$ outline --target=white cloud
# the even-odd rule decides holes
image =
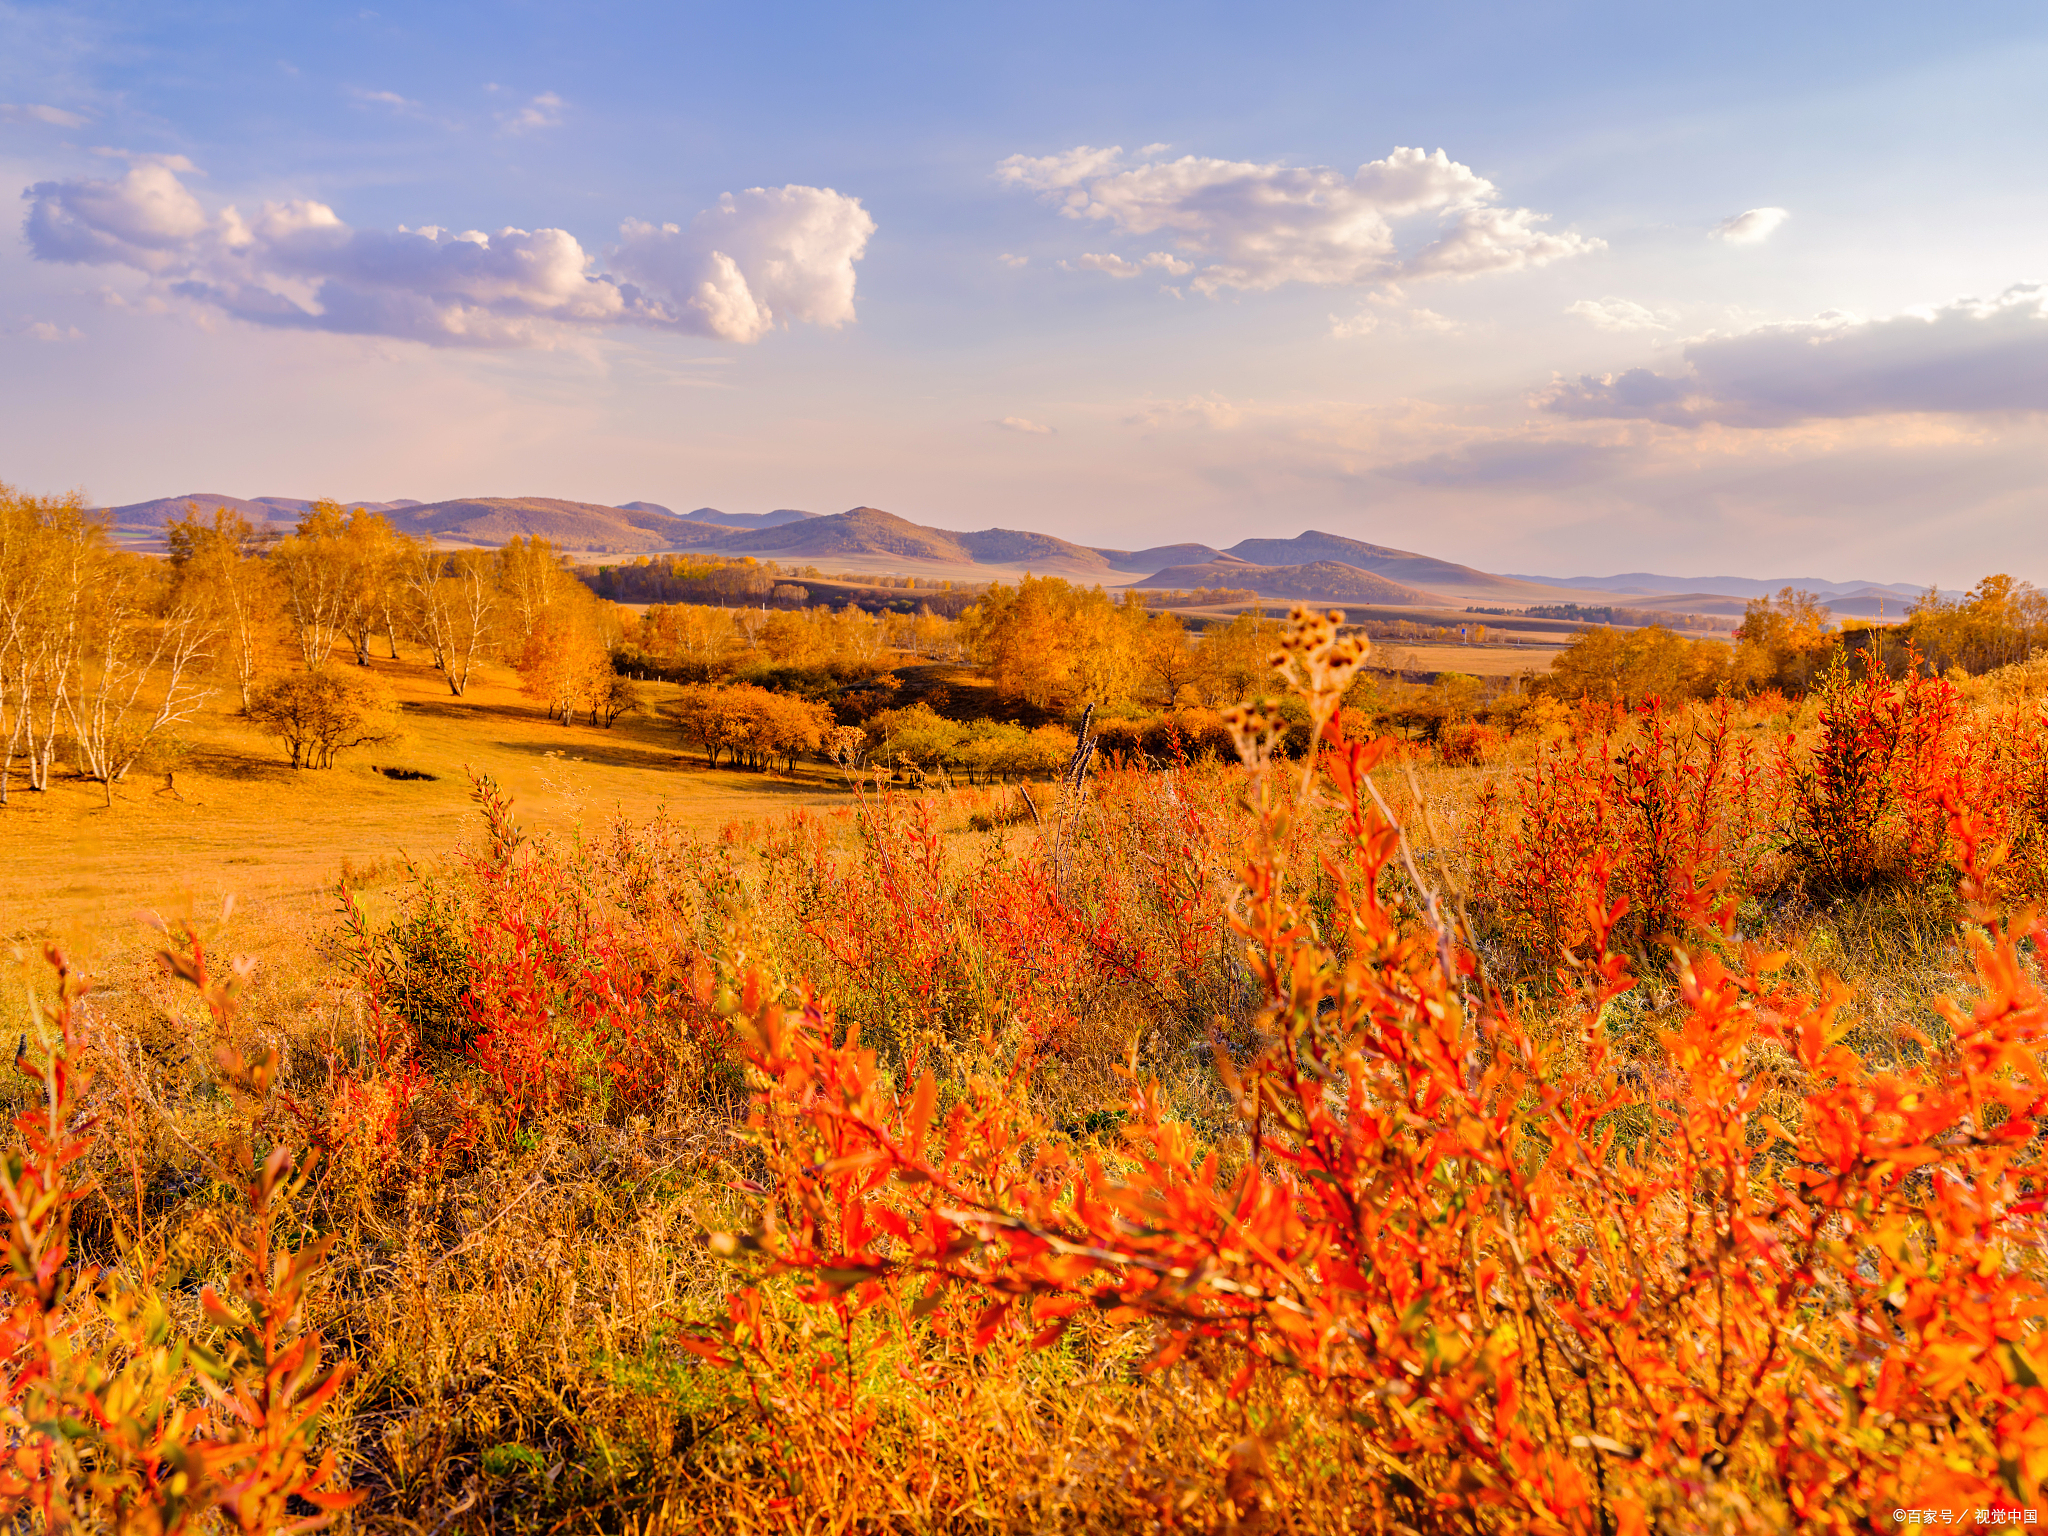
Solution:
[[[1039,191],[1048,191],[1075,186],[1113,166],[1122,156],[1121,146],[1102,149],[1081,146],[1061,154],[1035,158],[1014,154],[999,164],[996,174],[1001,181]]]
[[[994,424],[998,427],[1019,433],[1049,435],[1055,430],[1049,426],[1035,422],[1023,417],[1012,416],[1003,418]]]
[[[1166,236],[1198,271],[1192,286],[1211,295],[1223,289],[1267,290],[1289,283],[1352,287],[1425,277],[1470,277],[1540,264],[1604,247],[1598,239],[1538,229],[1545,216],[1526,209],[1497,207],[1495,186],[1441,152],[1399,149],[1352,172],[1187,156],[1122,165],[1122,150],[1085,147],[1047,157],[1012,156],[997,166],[997,178],[1056,199],[1062,217],[1102,222],[1125,236]],[[1438,221],[1437,237],[1402,248],[1393,224],[1426,216]],[[1137,265],[1116,257],[1083,256],[1082,264],[1120,277]]]
[[[1013,268],[1021,268],[1029,264],[1029,257],[1007,253],[1002,253],[997,259],[1004,265]]]
[[[854,319],[854,268],[875,225],[858,200],[827,189],[790,186],[728,194],[686,228],[626,221],[608,273],[566,230],[450,231],[436,227],[354,230],[320,202],[267,203],[248,219],[231,205],[211,213],[165,164],[138,164],[114,180],[76,179],[38,183],[25,191],[31,205],[25,231],[35,257],[54,262],[124,266],[150,275],[154,291],[264,326],[390,336],[452,346],[545,346],[571,327],[633,323],[745,343],[795,321],[836,328]]]
[[[74,326],[61,326],[52,322],[40,321],[28,324],[23,328],[24,334],[35,340],[46,342],[63,342],[83,339],[84,333]]]
[[[1580,300],[1567,307],[1564,313],[1580,317],[1602,330],[1624,332],[1667,329],[1668,315],[1620,297],[1609,296],[1596,300]]]
[[[1958,414],[2048,411],[2048,286],[2023,283],[1988,301],[1970,299],[1871,321],[1833,311],[1806,322],[1762,326],[1740,334],[1696,338],[1685,345],[1686,372],[1667,375],[1640,368],[1617,374],[1560,379],[1537,397],[1549,412],[1580,419],[1647,419],[1685,427],[1713,423],[1749,427],[1774,427],[1814,418],[1845,418],[1900,413]]]
[[[403,115],[420,115],[424,109],[420,103],[388,90],[371,90],[355,87],[346,87],[347,94],[360,106],[386,106]]]
[[[1193,270],[1192,264],[1175,258],[1168,253],[1153,252],[1134,262],[1112,254],[1089,253],[1081,256],[1069,269],[1091,270],[1118,278],[1136,277],[1147,270],[1162,270],[1172,275],[1183,275]]]
[[[0,120],[12,122],[35,122],[63,128],[80,128],[90,120],[82,114],[43,104],[16,104],[0,103]]]
[[[774,324],[795,320],[835,329],[854,320],[855,264],[877,226],[858,200],[827,189],[791,185],[723,195],[717,207],[700,214],[689,228],[628,221],[611,259],[621,276],[665,295],[676,322],[691,330],[690,314],[701,317],[705,333],[750,342]]]
[[[531,98],[526,105],[516,111],[499,114],[501,132],[513,134],[560,126],[565,102],[554,92],[545,92]]]
[[[1788,210],[1776,207],[1764,207],[1749,210],[1724,221],[1709,232],[1711,237],[1731,244],[1756,244],[1767,240],[1790,216]]]

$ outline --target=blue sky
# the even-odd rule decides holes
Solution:
[[[745,510],[873,504],[943,527],[1026,526],[1106,545],[1325,529],[1504,569],[1567,574],[1643,569],[1968,582],[1995,568],[2048,579],[2041,538],[2048,345],[2048,205],[2042,197],[2048,14],[2035,7],[1478,5],[1402,6],[241,6],[0,4],[0,169],[25,196],[0,253],[0,476],[36,491],[80,485],[105,502],[190,491],[370,497],[535,494]]]

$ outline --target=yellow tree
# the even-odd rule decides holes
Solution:
[[[351,556],[348,513],[335,501],[322,498],[300,516],[293,535],[278,543],[271,556],[285,595],[284,608],[303,667],[310,671],[322,666],[347,631],[357,607],[359,588]]]
[[[4,736],[4,749],[0,749],[0,805],[7,804],[16,761],[24,762],[31,789],[43,789],[48,750],[39,747],[37,724],[47,717],[49,726],[41,738],[53,743],[59,702],[51,662],[51,621],[57,600],[59,544],[52,536],[53,526],[84,518],[82,497],[33,498],[0,483],[0,736]]]
[[[273,639],[281,598],[276,569],[263,558],[265,539],[241,514],[227,507],[216,507],[209,518],[195,503],[188,503],[186,515],[165,525],[170,564],[176,575],[180,600],[213,609],[225,639],[225,654],[238,687],[243,711],[248,711],[254,684]]]
[[[548,539],[537,537],[512,537],[497,553],[498,582],[504,594],[509,623],[506,641],[509,653],[515,657],[523,652],[545,613],[562,597],[573,580],[566,571],[564,559]]]
[[[202,679],[222,627],[220,608],[211,592],[185,590],[166,565],[108,547],[105,526],[93,520],[65,518],[51,532],[58,546],[56,602],[48,608],[50,680],[84,776],[102,785],[109,806],[114,786],[164,731],[190,717],[213,691]]]
[[[516,661],[523,691],[565,725],[573,724],[578,713],[596,715],[607,696],[613,674],[609,648],[589,612],[562,602],[541,613]]]

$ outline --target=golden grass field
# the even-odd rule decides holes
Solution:
[[[520,694],[510,669],[480,669],[464,697],[454,698],[425,662],[373,660],[371,668],[403,702],[404,735],[394,743],[354,750],[332,770],[293,770],[278,744],[237,717],[234,693],[221,692],[180,732],[187,745],[167,793],[161,771],[116,785],[111,808],[98,784],[62,779],[46,794],[27,793],[17,777],[12,802],[0,815],[0,940],[63,936],[75,943],[121,930],[139,907],[217,912],[223,897],[303,908],[332,889],[346,859],[370,886],[401,871],[404,856],[433,862],[468,838],[472,816],[467,768],[489,774],[514,795],[524,824],[562,834],[598,826],[616,812],[641,821],[661,810],[686,826],[704,827],[842,799],[846,792],[829,768],[803,764],[796,777],[704,768],[701,754],[687,751],[674,724],[653,714],[671,685],[642,684],[650,708],[607,728],[557,725]],[[431,774],[432,779],[393,779],[386,767]]]

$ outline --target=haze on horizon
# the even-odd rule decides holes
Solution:
[[[2048,581],[2040,531],[2048,504],[2048,203],[2040,194],[2048,17],[2036,6],[1723,6],[1707,14],[1621,4],[1148,8],[1054,4],[1031,9],[465,5],[156,6],[0,2],[0,170],[22,194],[20,225],[0,243],[0,478],[115,504],[200,489],[248,497],[535,495],[747,511],[873,505],[940,528],[1024,527],[1092,545],[1213,544],[1316,528],[1504,572],[1778,574],[1965,586],[1992,569]]]

